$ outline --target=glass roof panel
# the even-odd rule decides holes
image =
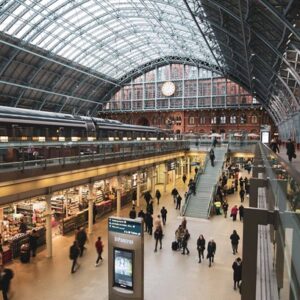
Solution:
[[[5,5],[3,13],[8,16],[0,25],[0,30],[23,39],[32,44],[50,51],[67,59],[74,60],[78,63],[114,78],[125,75],[130,70],[162,56],[178,56],[198,60],[204,60],[214,65],[217,64],[190,14],[181,0],[164,1],[158,0],[84,0],[44,0],[40,1],[32,0],[19,1],[7,0],[11,5]]]

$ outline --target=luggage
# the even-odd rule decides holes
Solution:
[[[173,241],[172,244],[172,249],[173,251],[177,251],[178,249],[178,242],[177,241]]]

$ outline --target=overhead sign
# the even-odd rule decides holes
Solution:
[[[122,218],[110,217],[108,220],[108,230],[110,231],[119,233],[132,235],[137,236],[141,236],[143,228],[141,222],[137,220],[137,221]]]

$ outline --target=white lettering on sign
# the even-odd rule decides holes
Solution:
[[[127,244],[133,245],[133,240],[129,240],[124,238],[118,237],[114,237],[114,241],[117,242],[119,242]]]

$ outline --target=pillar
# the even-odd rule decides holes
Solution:
[[[121,207],[121,179],[119,176],[117,179],[117,217],[120,217]]]
[[[89,190],[88,207],[88,234],[92,234],[93,228],[93,196],[93,185],[91,182],[89,185]]]
[[[176,185],[176,169],[174,169],[173,171],[172,169],[173,177],[173,187],[177,186]]]
[[[140,197],[141,191],[140,191],[141,189],[141,185],[140,187],[141,182],[140,177],[140,173],[138,170],[137,175],[137,196],[136,194],[137,200],[136,198],[137,207],[140,207]]]
[[[45,214],[46,224],[46,256],[49,258],[53,257],[52,256],[52,229],[51,220],[52,216],[51,205],[51,201],[52,193],[46,195],[46,210]]]
[[[180,160],[181,172],[180,171],[181,178],[183,176],[184,172],[184,162],[182,157]]]
[[[155,197],[155,184],[156,172],[156,168],[155,166],[151,168],[151,189],[152,197]]]
[[[187,177],[187,179],[189,183],[190,177],[190,157],[187,157],[187,175],[186,173]]]
[[[251,178],[250,181],[249,202],[249,206],[257,208],[258,204],[257,202],[258,200],[258,188],[261,187],[267,187],[267,180],[263,179],[255,178]]]
[[[168,191],[167,190],[168,178],[168,168],[166,162],[164,165],[164,192]]]

